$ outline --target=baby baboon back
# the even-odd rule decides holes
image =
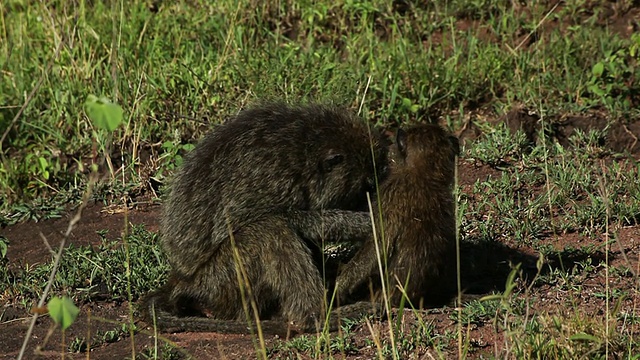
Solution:
[[[188,157],[173,181],[163,216],[160,241],[172,267],[169,283],[145,299],[147,306],[154,307],[160,327],[172,328],[179,317],[207,316],[219,320],[246,320],[237,270],[242,264],[244,278],[253,295],[260,319],[282,317],[305,329],[311,329],[320,316],[324,300],[324,283],[313,258],[324,238],[333,240],[366,238],[371,225],[366,213],[366,192],[374,189],[376,173],[373,163],[381,169],[385,166],[387,148],[382,136],[370,130],[364,121],[353,117],[346,110],[317,105],[292,107],[277,104],[264,104],[245,110],[207,135]]]
[[[413,126],[405,131],[398,130],[396,144],[390,148],[389,176],[381,183],[379,203],[372,205],[379,241],[386,244],[386,263],[392,304],[397,306],[403,296],[397,285],[405,286],[406,295],[414,306],[431,306],[444,304],[455,291],[456,268],[455,247],[455,201],[452,193],[455,180],[455,158],[459,150],[458,140],[439,126],[430,124]],[[368,286],[371,282],[376,300],[380,300],[382,290],[374,240],[371,236],[348,263],[341,270],[336,282],[338,299],[343,302],[359,298],[365,298],[369,296]],[[383,214],[380,218],[379,208]]]

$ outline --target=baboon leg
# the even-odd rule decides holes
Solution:
[[[274,261],[265,266],[266,279],[279,297],[282,317],[289,320],[289,325],[303,332],[334,331],[338,330],[344,318],[357,319],[366,315],[381,315],[384,310],[380,303],[366,302],[360,302],[341,307],[332,308],[326,324],[325,315],[327,310],[326,293],[319,269],[314,262],[312,252],[296,234],[289,229],[280,227],[277,222],[272,219],[268,224],[280,229],[277,233],[278,239],[269,243],[278,245],[264,250],[271,250],[276,254],[267,258],[279,259],[282,261]],[[263,236],[277,232],[263,232]],[[262,228],[266,229],[267,224],[263,224]],[[268,324],[269,328],[276,328],[270,324]]]
[[[167,285],[145,299],[147,313],[154,312],[157,326],[164,331],[212,331],[224,333],[248,333],[256,330],[256,316],[260,319],[260,325],[264,333],[279,335],[320,330],[323,325],[326,295],[322,277],[313,257],[313,252],[297,232],[292,229],[286,216],[265,216],[261,219],[235,232],[233,239],[219,247],[217,252],[190,277],[179,277],[174,273]],[[342,318],[374,313],[372,304],[361,305],[337,309],[330,316],[329,331],[337,330]],[[253,301],[259,313],[255,315],[251,301]],[[337,212],[330,215],[340,218],[345,217]],[[151,325],[153,315],[149,315],[147,322]],[[295,216],[312,217],[310,213]]]
[[[159,291],[146,296],[142,301],[145,322],[150,325],[156,324],[157,328],[165,332],[213,332],[229,334],[253,334],[257,333],[257,327],[255,319],[239,320],[232,320],[218,319],[204,316],[204,314],[196,315],[176,315],[176,313],[169,311],[167,307],[174,308],[176,304],[171,304],[167,303],[167,293],[162,293],[160,288]],[[285,336],[295,335],[303,331],[299,329],[294,328],[281,319],[275,320],[264,320],[260,321],[260,328],[263,334]]]
[[[278,300],[281,316],[294,325],[306,329],[315,328],[323,309],[325,300],[324,284],[319,270],[315,264],[311,251],[297,233],[290,228],[284,217],[269,217],[246,228],[245,233],[258,238],[266,245],[261,248],[262,266],[264,271],[261,282]]]

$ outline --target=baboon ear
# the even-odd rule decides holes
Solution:
[[[400,154],[403,158],[406,157],[406,133],[402,128],[398,128],[396,136],[396,145],[398,150]]]
[[[450,137],[449,135],[449,140],[454,150],[456,156],[459,156],[460,154],[460,148],[459,139],[455,136],[451,135]]]
[[[344,160],[344,156],[345,155],[337,153],[339,154],[330,154],[324,158],[324,159],[322,163],[322,168],[324,172],[329,172],[337,165],[343,162]]]

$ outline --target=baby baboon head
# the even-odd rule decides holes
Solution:
[[[392,148],[391,153],[392,162],[399,166],[414,168],[430,168],[435,170],[433,175],[449,176],[453,176],[453,169],[455,165],[455,158],[459,153],[459,142],[457,138],[446,131],[440,126],[432,124],[416,125],[404,130],[399,128],[396,138],[396,142]]]

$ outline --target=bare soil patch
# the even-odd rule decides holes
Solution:
[[[80,222],[70,235],[68,244],[81,245],[98,245],[102,240],[98,232],[106,232],[106,239],[115,239],[121,236],[126,221],[130,224],[144,224],[149,231],[157,231],[158,225],[160,205],[153,205],[128,211],[118,208],[107,208],[96,202],[87,206],[84,211]],[[10,240],[7,255],[11,266],[35,265],[50,260],[51,253],[49,247],[55,251],[68,227],[71,214],[59,219],[36,222],[30,221],[1,229],[0,234]],[[42,238],[42,234],[47,239],[48,246]]]

